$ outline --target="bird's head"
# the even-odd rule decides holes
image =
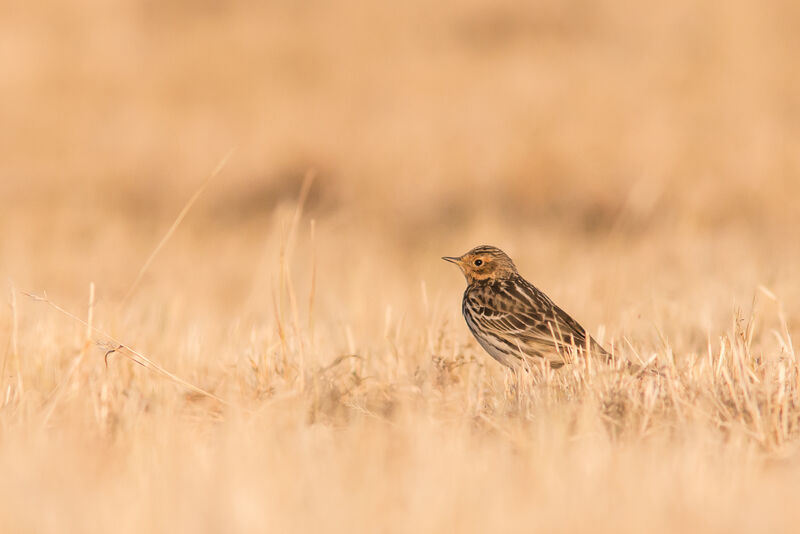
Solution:
[[[478,281],[507,279],[518,272],[511,258],[498,248],[486,245],[481,245],[458,257],[443,257],[444,260],[458,265],[465,277],[468,284]]]

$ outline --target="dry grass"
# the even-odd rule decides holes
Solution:
[[[392,6],[345,1],[329,5],[292,2],[118,2],[113,6],[87,0],[61,5],[0,7],[0,272],[8,305],[0,309],[0,525],[7,532],[301,532],[553,532],[792,531],[800,518],[795,502],[800,478],[800,372],[796,344],[799,322],[800,72],[794,67],[799,13],[794,2],[670,3],[547,1],[530,4],[470,0],[451,7],[414,1]],[[484,242],[506,248],[526,275],[623,357],[654,362],[663,372],[638,376],[595,364],[514,377],[485,355],[471,338],[458,312],[463,279],[439,258]],[[239,149],[207,187],[202,182],[231,147]],[[76,319],[24,294],[46,295]]]

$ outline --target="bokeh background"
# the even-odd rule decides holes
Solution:
[[[800,71],[795,67],[800,10],[794,2],[671,3],[582,1],[492,2],[473,0],[455,3],[406,2],[393,6],[361,2],[89,2],[19,4],[2,6],[0,130],[0,273],[19,286],[83,299],[89,281],[95,281],[102,298],[121,299],[150,251],[191,194],[232,147],[236,152],[194,208],[147,280],[186,294],[194,307],[236,306],[269,286],[280,236],[285,234],[306,172],[316,174],[297,236],[309,236],[308,218],[316,219],[321,296],[330,296],[329,305],[353,300],[344,288],[367,283],[377,298],[349,303],[369,317],[396,298],[402,310],[420,294],[402,289],[425,280],[449,294],[458,291],[458,276],[437,263],[440,255],[460,253],[484,241],[508,250],[525,273],[574,313],[621,336],[636,332],[639,313],[669,330],[671,318],[645,303],[649,298],[673,297],[697,311],[687,320],[704,328],[726,323],[734,307],[750,300],[758,284],[785,284],[783,297],[794,297],[800,209]],[[673,332],[681,340],[689,323]]]
[[[219,480],[201,469],[191,485],[184,480],[195,456],[171,456],[179,445],[230,467],[225,483],[266,499],[265,488],[237,458],[239,426],[224,427],[224,454],[208,444],[217,416],[192,414],[194,442],[165,430],[188,416],[175,388],[120,363],[106,371],[100,348],[89,352],[74,380],[70,370],[84,328],[22,295],[21,290],[42,293],[84,318],[89,282],[96,284],[95,323],[210,391],[257,404],[298,386],[278,372],[254,386],[246,378],[250,362],[299,357],[281,321],[292,323],[307,365],[327,365],[343,354],[360,354],[388,389],[446,353],[466,355],[467,368],[503,377],[471,339],[460,317],[461,276],[438,257],[462,253],[480,243],[496,244],[510,253],[524,273],[606,344],[693,362],[753,312],[759,319],[752,350],[785,355],[786,343],[771,331],[800,335],[800,68],[800,4],[789,0],[749,1],[464,0],[459,2],[270,1],[78,0],[0,3],[0,284],[5,305],[0,312],[0,350],[5,350],[2,384],[9,440],[0,450],[2,466],[21,466],[1,488],[6,506],[0,512],[21,528],[58,530],[33,512],[19,514],[14,499],[45,495],[44,501],[80,524],[94,513],[77,496],[97,492],[112,511],[148,491],[152,524],[164,529],[192,526],[191,512]],[[747,471],[734,483],[739,501],[718,500],[709,520],[699,502],[729,486],[724,461],[703,471],[701,497],[655,511],[679,525],[743,528],[775,514],[746,514],[746,483],[768,480]],[[345,449],[371,436],[379,450],[393,440],[380,432],[362,434],[348,426],[340,405],[331,418],[351,433],[295,453],[308,436],[286,414],[287,444],[275,445],[258,425],[250,436],[269,450],[289,452],[284,482],[317,451],[336,465]],[[452,443],[426,432],[409,441],[422,444],[412,463],[396,460],[397,472],[419,473],[446,511],[448,484],[504,482],[503,476],[430,470],[423,449]],[[622,488],[644,470],[651,498],[626,526],[637,529],[672,491],[646,450],[623,469]],[[140,269],[188,200],[232,147],[234,151],[124,302]],[[469,441],[451,461],[495,460],[516,470],[502,440],[499,450]],[[50,429],[74,444],[64,452],[43,444],[27,456],[32,428]],[[147,449],[168,468],[164,484],[126,487],[139,471],[155,475]],[[357,456],[342,479],[324,463],[304,475],[325,478],[318,491],[337,491],[330,481],[358,477]],[[675,459],[685,472],[684,488],[693,488],[695,468],[685,458],[722,457],[712,448]],[[191,486],[182,522],[158,506]],[[320,523],[338,500],[319,494],[309,515]],[[453,523],[421,501],[410,509],[429,512],[431,532]],[[52,472],[88,479],[70,493],[49,478]],[[119,478],[95,463],[95,453],[124,462]],[[489,516],[519,526],[503,507],[500,492]],[[381,482],[383,460],[375,458],[363,480]],[[635,494],[610,493],[608,505],[637,502]],[[223,521],[239,508],[204,504]],[[602,455],[593,466],[613,477],[615,464]],[[301,213],[297,209],[304,179],[314,176]],[[122,430],[103,441],[109,416]],[[251,443],[241,458],[265,462]],[[602,500],[585,519],[606,517]],[[453,512],[465,528],[482,524]],[[728,457],[750,470],[742,455],[738,449]],[[370,492],[362,489],[355,502],[370,504]],[[762,493],[765,507],[782,502]],[[159,415],[142,417],[142,404]],[[382,488],[387,503],[397,496]]]
[[[251,265],[264,248],[256,245],[269,226],[283,224],[275,209],[295,203],[305,172],[317,174],[305,208],[324,239],[337,240],[339,257],[330,269],[364,268],[371,279],[392,264],[427,279],[437,256],[461,252],[482,241],[508,249],[534,280],[543,275],[546,286],[570,291],[560,269],[586,253],[613,258],[643,248],[654,261],[619,279],[617,285],[659,283],[662,270],[675,269],[675,256],[738,276],[730,267],[746,256],[766,257],[764,265],[741,283],[772,282],[788,248],[793,251],[800,211],[800,71],[795,67],[800,11],[794,2],[671,3],[582,1],[492,2],[474,0],[442,5],[414,1],[392,6],[360,2],[90,2],[9,4],[2,7],[0,130],[0,271],[19,286],[82,291],[92,278],[112,297],[122,292],[180,207],[231,147],[238,151],[192,213],[182,236],[195,235],[208,250],[219,246],[233,264]],[[202,269],[211,250],[182,255],[178,270]],[[609,324],[621,320],[607,302],[588,314]],[[221,269],[216,274],[224,284],[235,270]],[[733,242],[716,253],[720,239]]]

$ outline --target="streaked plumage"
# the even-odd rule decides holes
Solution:
[[[581,325],[555,304],[543,293],[519,275],[513,262],[503,251],[491,246],[479,246],[459,257],[444,257],[445,260],[457,264],[461,269],[468,283],[462,302],[462,312],[469,328],[481,346],[496,360],[509,367],[518,367],[523,361],[523,357],[530,358],[532,363],[538,358],[546,358],[553,367],[560,367],[573,356],[585,354],[587,347],[587,333]],[[590,355],[606,359],[610,356],[594,339],[588,337]]]

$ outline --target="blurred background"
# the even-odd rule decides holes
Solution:
[[[437,263],[440,255],[460,253],[483,241],[507,248],[529,278],[554,291],[594,323],[625,325],[625,308],[655,288],[659,297],[677,297],[692,276],[701,282],[696,304],[725,298],[720,317],[731,312],[730,295],[747,302],[757,284],[780,283],[784,272],[795,272],[800,192],[800,31],[800,6],[793,1],[668,2],[558,0],[371,3],[354,1],[83,1],[7,3],[0,7],[0,273],[22,288],[43,288],[84,299],[87,282],[94,279],[105,298],[119,300],[178,211],[230,148],[238,148],[153,267],[151,282],[161,280],[176,292],[196,278],[209,306],[235,305],[258,289],[258,270],[268,263],[289,223],[305,173],[315,173],[298,236],[309,237],[308,218],[316,219],[319,266],[333,300],[348,298],[339,282],[372,283],[378,301],[404,297],[409,280],[441,282],[455,304],[462,285],[458,274]]]

